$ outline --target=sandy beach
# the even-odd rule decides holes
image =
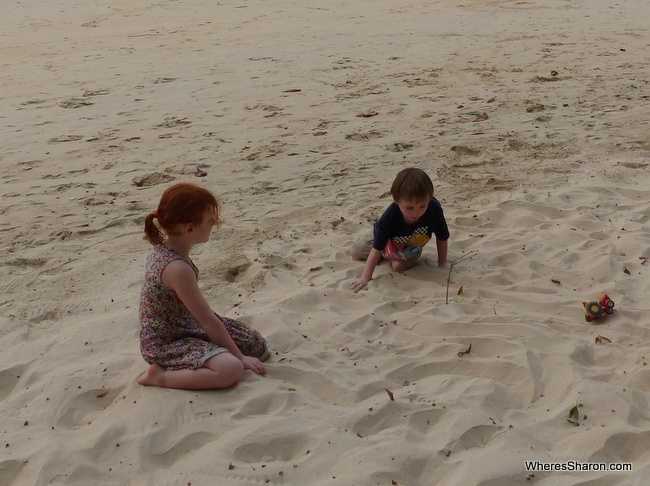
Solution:
[[[650,2],[597,0],[281,1],[146,0],[21,2],[10,0],[0,20],[0,258],[0,485],[8,485],[512,485],[645,485],[650,474],[650,36]],[[250,323],[268,339],[272,353],[266,378],[247,372],[243,381],[228,391],[190,392],[140,386],[135,381],[146,368],[138,343],[138,298],[149,244],[143,240],[143,222],[167,186],[180,180],[202,184],[220,197],[224,223],[192,256],[201,271],[200,286],[216,312]],[[349,284],[364,268],[346,252],[391,202],[390,184],[397,171],[411,165],[429,173],[448,222],[450,272],[437,266],[435,244],[427,244],[420,264],[401,275],[381,263],[367,289],[355,294]],[[615,302],[615,313],[586,323],[582,303],[606,292]],[[632,471],[585,470],[603,464],[632,465]],[[562,471],[528,470],[526,461],[562,467]],[[577,424],[566,419],[577,405]]]

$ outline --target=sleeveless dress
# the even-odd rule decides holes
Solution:
[[[201,368],[207,360],[216,355],[229,350],[212,342],[204,330],[178,297],[175,291],[164,286],[162,282],[162,272],[169,263],[176,260],[183,260],[191,266],[198,278],[199,271],[192,261],[183,257],[178,252],[157,244],[146,259],[146,268],[140,296],[139,312],[140,326],[140,347],[143,358],[150,364],[155,363],[169,370]],[[223,323],[232,339],[244,355],[262,359],[268,354],[266,341],[258,332],[247,325],[238,321],[217,315]]]

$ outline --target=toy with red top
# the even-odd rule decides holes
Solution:
[[[598,318],[604,314],[613,314],[615,304],[611,298],[606,294],[597,296],[598,301],[583,302],[585,317],[586,321],[590,322]]]

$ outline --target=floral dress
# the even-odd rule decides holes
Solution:
[[[199,271],[191,260],[186,259],[177,252],[157,244],[147,258],[146,269],[141,291],[139,308],[140,328],[140,347],[143,358],[150,364],[155,363],[169,370],[182,369],[194,369],[202,367],[207,360],[216,355],[229,350],[212,342],[204,330],[178,297],[175,291],[164,286],[162,282],[162,272],[169,263],[176,260],[183,260],[191,266],[198,278]],[[267,354],[267,343],[259,333],[244,323],[218,315],[235,343],[244,355],[262,358]]]

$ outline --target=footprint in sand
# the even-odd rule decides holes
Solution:
[[[278,392],[262,397],[256,396],[252,399],[246,400],[232,418],[238,420],[250,420],[251,417],[258,416],[262,417],[279,415],[290,409],[295,409],[297,402],[298,402],[296,393],[288,389],[283,393]]]
[[[173,128],[186,126],[191,124],[192,122],[186,118],[170,117],[166,117],[163,123],[156,125],[157,128]]]
[[[60,135],[60,136],[52,138],[48,140],[48,143],[56,143],[67,142],[78,141],[84,138],[83,137],[82,135]]]
[[[386,147],[388,151],[395,152],[400,152],[407,151],[413,148],[416,144],[408,142],[396,142],[391,144]]]
[[[448,443],[439,453],[447,457],[451,454],[455,455],[462,452],[484,447],[491,441],[499,436],[503,433],[503,427],[494,425],[478,425],[467,429],[459,438]]]
[[[133,184],[138,187],[146,187],[153,186],[165,183],[174,180],[174,177],[169,174],[165,173],[155,172],[156,173],[147,174],[143,176],[138,177],[133,180]]]
[[[240,274],[244,272],[247,268],[251,266],[252,262],[243,257],[244,261],[238,264],[231,266],[225,271],[224,275],[225,279],[229,282],[235,282]]]
[[[0,484],[7,485],[14,484],[14,479],[17,478],[20,473],[27,463],[27,461],[9,460],[0,461]]]
[[[70,98],[59,103],[59,106],[66,109],[74,109],[82,107],[87,106],[95,104],[83,98]]]
[[[263,425],[253,433],[239,439],[244,443],[233,450],[233,457],[236,461],[247,463],[268,462],[296,462],[298,458],[304,458],[306,453],[316,448],[318,444],[317,439],[310,437],[306,428],[294,433],[295,427],[290,426],[295,419],[278,420],[267,424],[259,424]]]
[[[349,134],[344,137],[348,140],[358,141],[367,140],[375,138],[381,138],[385,135],[381,132],[376,130],[372,130],[365,132],[358,132]]]
[[[598,463],[605,463],[638,462],[637,459],[647,454],[647,444],[650,443],[650,431],[641,431],[637,432],[622,432],[611,435],[605,442],[600,449],[591,455],[588,459],[589,462]]]
[[[163,452],[151,455],[152,462],[157,463],[168,468],[180,460],[185,458],[204,446],[216,440],[216,434],[200,431],[199,432],[189,433],[169,447]],[[160,446],[160,442],[164,443],[169,441],[161,435],[158,449]],[[166,447],[164,444],[162,447]]]
[[[110,405],[119,395],[119,390],[109,390],[102,388],[95,388],[85,391],[76,390],[65,392],[70,394],[63,401],[62,405],[58,408],[57,413],[59,417],[57,425],[66,428],[75,428],[87,425]]]
[[[0,400],[3,400],[10,395],[17,384],[23,372],[23,367],[19,365],[20,366],[14,366],[0,371]]]

